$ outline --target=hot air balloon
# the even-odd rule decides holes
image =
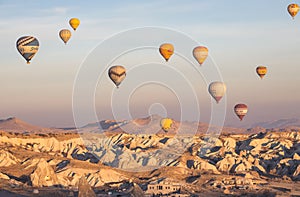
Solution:
[[[264,76],[265,76],[267,72],[267,67],[263,66],[258,66],[256,69],[257,74],[259,75],[262,80]]]
[[[208,55],[208,48],[207,48],[203,46],[197,46],[199,47],[195,47],[193,50],[193,55],[196,60],[197,60],[200,65],[202,65],[206,59]]]
[[[173,120],[169,118],[165,118],[161,120],[160,124],[162,129],[167,132],[171,127],[173,123]]]
[[[288,8],[287,9],[289,13],[292,17],[294,20],[294,18],[297,14],[299,10],[299,6],[296,4],[292,4],[288,5]]]
[[[120,65],[116,66],[113,66],[109,69],[108,74],[110,78],[114,83],[117,87],[118,88],[122,81],[125,79],[126,75],[126,70],[123,66],[119,66]]]
[[[76,30],[80,24],[80,20],[77,18],[71,18],[69,21],[70,26],[74,29],[75,32]]]
[[[60,38],[62,39],[65,44],[67,44],[68,41],[71,37],[71,31],[67,29],[62,29],[59,33]]]
[[[23,36],[17,40],[16,45],[17,49],[19,52],[27,62],[27,64],[30,64],[30,61],[37,52],[39,48],[39,43],[37,39],[35,37],[31,36]]]
[[[171,56],[173,55],[174,51],[174,46],[172,44],[166,43],[164,44],[162,44],[159,49],[160,54],[163,56],[166,61],[168,61]]]
[[[234,111],[241,121],[242,121],[244,117],[247,113],[248,112],[248,108],[246,104],[237,104],[236,106],[235,104]]]
[[[225,83],[221,82],[212,82],[209,86],[208,90],[211,95],[216,101],[218,103],[225,94],[226,90],[226,87]]]

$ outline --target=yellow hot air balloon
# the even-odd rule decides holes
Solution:
[[[161,120],[160,124],[162,129],[167,132],[172,127],[173,121],[173,120],[169,118],[165,118]]]
[[[75,32],[76,30],[80,24],[80,20],[77,18],[71,18],[69,21],[70,26],[74,29]]]
[[[256,69],[257,74],[259,75],[262,80],[264,76],[265,76],[267,72],[267,67],[263,66],[258,66]]]
[[[216,101],[218,104],[219,102],[225,94],[226,92],[226,87],[225,83],[221,82],[212,82],[209,86],[208,90],[211,95]]]
[[[166,61],[168,61],[171,56],[173,55],[174,51],[174,47],[173,45],[169,43],[164,43],[166,44],[162,44],[159,49],[160,54],[163,56]]]
[[[299,8],[298,4],[289,4],[287,9],[289,13],[292,17],[294,20],[294,18],[297,14],[299,12]]]
[[[62,29],[59,33],[60,38],[62,39],[65,44],[67,44],[68,41],[71,37],[71,31],[67,29]]]
[[[244,117],[247,113],[248,112],[248,108],[246,104],[237,104],[236,106],[235,104],[234,111],[241,121],[242,121]]]
[[[114,83],[117,87],[118,88],[122,81],[125,79],[126,75],[126,70],[123,66],[117,65],[119,66],[113,66],[109,69],[108,74],[110,78]]]
[[[193,55],[196,60],[197,60],[200,65],[202,65],[206,59],[208,55],[208,48],[203,46],[197,46],[199,47],[195,47],[193,50]]]

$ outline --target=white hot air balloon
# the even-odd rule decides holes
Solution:
[[[225,83],[221,82],[212,82],[209,86],[208,90],[211,95],[216,101],[218,104],[219,102],[225,94],[226,92],[226,87]]]

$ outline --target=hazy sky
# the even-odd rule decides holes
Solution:
[[[227,109],[226,124],[238,126],[259,121],[266,121],[283,118],[299,117],[300,93],[299,61],[300,43],[300,15],[293,21],[287,12],[287,6],[292,1],[256,0],[247,1],[235,0],[204,0],[184,1],[178,0],[166,1],[162,0],[144,1],[65,1],[54,0],[44,1],[32,0],[22,1],[0,0],[0,38],[1,46],[0,99],[0,117],[5,118],[13,115],[36,125],[64,127],[73,125],[72,98],[73,84],[80,67],[96,47],[103,41],[113,35],[126,30],[147,26],[167,28],[186,34],[199,43],[208,47],[210,51],[210,57],[203,66],[199,68],[200,72],[209,72],[209,66],[217,65],[228,90],[225,98]],[[129,111],[133,117],[145,116],[150,113],[165,113],[160,104],[164,105],[169,117],[180,118],[180,108],[178,100],[173,92],[157,84],[150,84],[137,88],[133,78],[141,75],[140,70],[133,71],[121,86],[122,90],[113,94],[113,100],[119,98],[122,91],[132,93],[129,102]],[[204,78],[194,79],[192,68],[182,69],[186,64],[175,55],[172,63],[165,65],[163,69],[179,68],[181,74],[187,73],[188,82],[194,84],[199,101],[200,120],[208,122],[210,118],[211,101]],[[152,66],[157,69],[159,65],[164,64],[161,57],[152,50],[148,51],[133,53],[118,59],[115,63],[129,65],[134,62],[133,58],[138,58],[140,62],[145,61],[144,70],[154,76],[158,76],[163,73],[167,79],[175,79],[178,73],[165,71],[146,71]],[[95,95],[96,114],[101,114],[101,118],[112,118],[111,107],[111,98],[106,95],[114,86],[106,76],[99,79]],[[31,35],[37,37],[40,42],[40,49],[29,66],[17,51],[15,45],[16,40],[23,35]],[[59,29],[70,28],[67,21],[73,17],[77,17],[81,20],[81,24],[66,47],[58,37]],[[249,113],[241,124],[233,112],[233,106],[238,102],[246,103],[249,107]],[[264,80],[260,80],[254,69],[259,65],[266,65],[269,71]],[[182,79],[178,76],[178,91],[187,91],[184,86],[180,86]],[[189,103],[190,94],[186,94],[184,102]],[[96,59],[92,63],[107,67]],[[185,108],[192,109],[196,107],[193,103]],[[87,116],[84,121],[94,121],[91,117]],[[190,120],[195,120],[196,115],[191,113]],[[86,106],[79,106],[83,114]],[[145,39],[152,39],[146,35]]]

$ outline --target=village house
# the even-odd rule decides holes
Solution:
[[[181,191],[181,186],[179,183],[175,183],[167,181],[163,181],[159,182],[155,182],[148,184],[147,189],[146,193],[145,191],[146,196],[160,196],[177,197],[187,197],[190,195],[186,194],[182,194]]]

